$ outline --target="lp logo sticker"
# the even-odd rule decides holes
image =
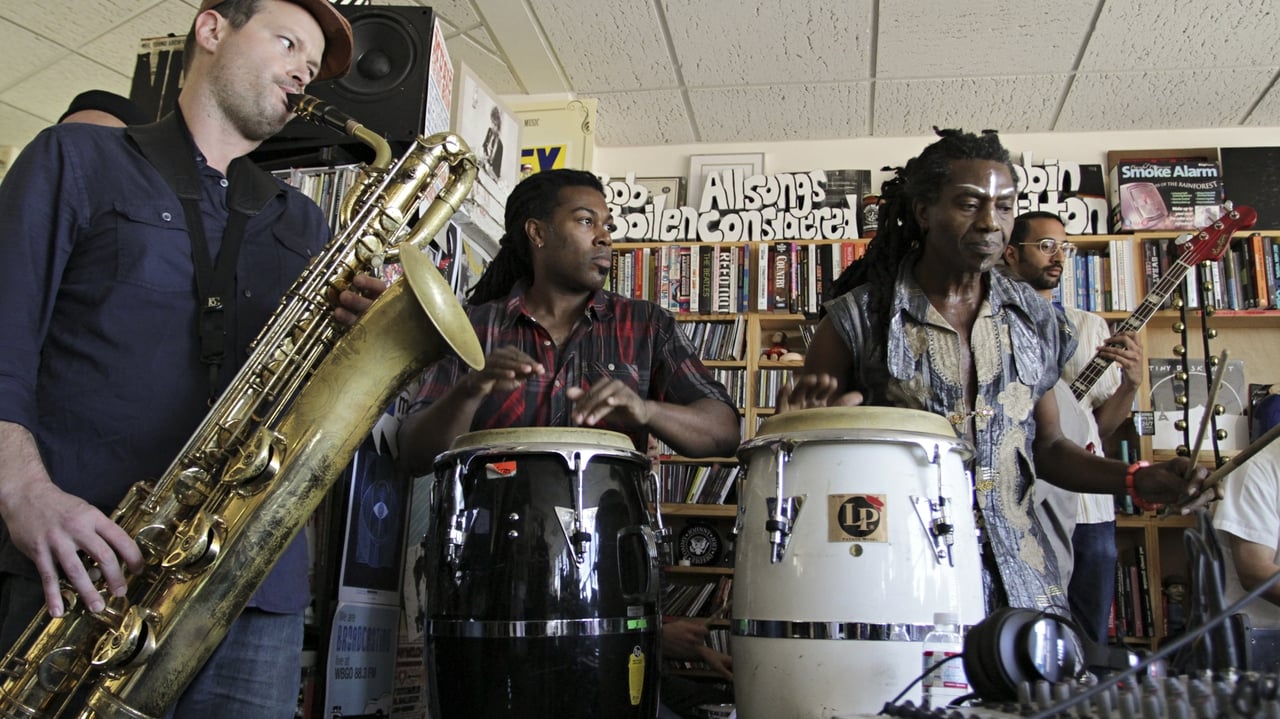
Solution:
[[[829,495],[829,541],[840,541],[883,542],[887,541],[887,518],[885,514],[886,503],[884,495],[854,494],[856,495]]]

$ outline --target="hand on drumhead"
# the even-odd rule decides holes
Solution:
[[[706,664],[708,668],[726,680],[733,680],[733,661],[732,657],[709,646],[704,645],[699,648],[698,654],[698,658]]]
[[[777,398],[776,407],[779,414],[789,411],[818,407],[837,406],[851,407],[860,405],[864,399],[861,392],[855,391],[840,393],[839,381],[834,377],[825,373],[809,373],[798,375],[779,390]]]
[[[679,659],[700,659],[700,649],[706,646],[705,642],[709,632],[706,624],[688,619],[677,619],[663,624],[661,634],[662,649],[666,656]]]
[[[649,420],[649,410],[645,400],[639,397],[633,389],[624,382],[611,378],[605,378],[598,381],[587,389],[579,387],[570,387],[565,394],[574,404],[572,416],[575,424],[590,427],[599,423],[608,414],[613,422],[625,426],[645,427]]]
[[[509,346],[499,348],[488,355],[483,370],[467,374],[464,380],[470,388],[473,395],[482,396],[497,392],[510,392],[516,390],[531,377],[545,374],[545,367],[533,358],[518,349]]]

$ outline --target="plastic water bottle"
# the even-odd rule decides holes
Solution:
[[[959,631],[959,617],[953,612],[939,612],[934,614],[934,628],[923,639],[922,670],[927,673],[922,681],[924,706],[930,708],[945,707],[955,698],[971,693],[963,665],[963,660],[958,658],[947,662],[937,669],[932,669],[945,659],[962,654],[963,644]]]

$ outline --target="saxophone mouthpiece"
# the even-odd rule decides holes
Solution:
[[[303,120],[322,126],[327,126],[339,132],[346,134],[352,134],[352,128],[359,123],[336,107],[313,96],[291,93],[286,96],[291,109]]]

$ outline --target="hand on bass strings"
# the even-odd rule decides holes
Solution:
[[[1121,377],[1122,384],[1129,389],[1134,389],[1141,385],[1146,366],[1141,345],[1135,332],[1130,331],[1121,331],[1111,337],[1100,347],[1096,349],[1097,355],[1103,359],[1113,362],[1120,367],[1122,372]]]
[[[1148,503],[1174,505],[1181,514],[1187,514],[1206,505],[1218,497],[1218,486],[1205,487],[1210,474],[1209,468],[1196,466],[1188,478],[1188,470],[1191,466],[1191,460],[1185,456],[1176,458],[1138,469],[1134,475],[1134,490],[1140,498]]]
[[[481,397],[497,392],[505,393],[515,391],[531,377],[544,375],[546,371],[545,367],[535,359],[514,347],[507,346],[496,349],[486,357],[484,369],[467,373],[462,380],[462,385],[470,396]]]
[[[575,424],[583,426],[595,426],[607,415],[616,423],[629,427],[646,427],[650,420],[650,410],[646,400],[640,398],[632,388],[623,381],[611,378],[604,378],[594,383],[587,390],[580,387],[569,387],[565,394],[574,404],[572,417]]]
[[[839,381],[834,377],[825,373],[806,373],[799,375],[780,389],[777,396],[776,407],[779,414],[787,411],[831,406],[849,407],[861,405],[864,398],[860,391],[840,392]]]
[[[334,318],[340,323],[346,326],[352,326],[358,319],[387,288],[387,284],[380,279],[367,274],[362,273],[354,276],[349,286],[338,295],[338,305],[334,310]]]
[[[93,560],[112,596],[123,596],[127,588],[122,564],[135,574],[143,570],[143,554],[129,535],[100,511],[80,498],[62,491],[50,482],[45,480],[25,483],[11,496],[5,496],[3,518],[15,546],[35,563],[43,589],[46,606],[52,616],[59,617],[65,613],[59,580],[63,576],[92,612],[104,609],[104,600],[94,585],[94,578],[82,559],[81,554]]]

